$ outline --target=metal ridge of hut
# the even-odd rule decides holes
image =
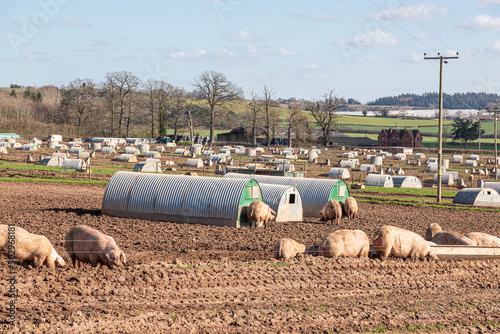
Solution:
[[[349,191],[344,181],[337,179],[321,179],[311,178],[293,177],[273,176],[252,174],[226,173],[222,178],[238,178],[255,179],[262,187],[262,184],[274,184],[292,186],[296,187],[300,193],[303,206],[303,217],[319,217],[319,213],[320,211],[328,200],[333,199],[340,201],[345,201],[349,195]]]
[[[258,182],[254,180],[240,179],[227,179],[212,177],[200,177],[181,175],[152,174],[120,171],[113,175],[105,190],[102,203],[102,214],[128,218],[135,218],[183,223],[192,223],[239,227],[248,225],[246,214],[246,207],[256,200],[262,200],[262,194]]]

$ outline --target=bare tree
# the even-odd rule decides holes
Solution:
[[[267,146],[271,146],[271,140],[275,137],[276,129],[278,123],[277,114],[273,107],[276,107],[277,105],[273,98],[275,94],[274,90],[269,88],[264,84],[263,91],[263,99],[262,103],[264,110],[265,118],[265,122],[264,126],[266,134]]]
[[[183,113],[183,117],[187,126],[189,130],[190,135],[190,139],[193,143],[196,132],[196,128],[205,123],[208,110],[196,103],[192,96],[183,90],[180,90],[179,95],[179,107]]]
[[[255,147],[257,144],[256,138],[257,136],[257,130],[259,126],[261,119],[262,108],[261,101],[259,101],[256,93],[252,89],[251,94],[251,99],[249,105],[248,116],[251,128],[252,144]]]
[[[128,71],[122,71],[118,72],[106,73],[106,80],[110,88],[113,89],[118,100],[117,102],[118,108],[118,135],[122,137],[122,128],[127,108],[127,101],[128,103],[128,109],[129,113],[127,123],[127,134],[128,134],[132,109],[132,94],[135,88],[139,86],[140,80],[134,75]]]
[[[290,103],[289,104],[287,122],[288,124],[287,135],[289,146],[290,147],[292,147],[292,131],[293,131],[297,132],[297,128],[299,124],[304,120],[301,116],[303,114],[302,109],[302,103],[298,102],[292,102]]]
[[[311,103],[309,110],[316,121],[321,128],[323,133],[324,143],[326,146],[330,141],[330,131],[336,129],[336,121],[339,116],[336,114],[337,110],[346,106],[337,96],[334,96],[334,90],[328,90],[323,96],[323,100],[315,103]]]
[[[87,114],[91,112],[93,105],[93,100],[95,96],[95,84],[92,79],[83,79],[77,78],[69,83],[67,91],[63,99],[62,104],[68,108],[70,112],[75,112],[77,119],[77,125],[80,129],[82,125],[82,121],[86,116]]]
[[[214,143],[214,132],[216,113],[216,109],[220,107],[224,108],[225,104],[228,103],[240,100],[243,98],[243,90],[227,79],[227,77],[222,73],[214,71],[205,71],[195,79],[193,85],[195,88],[197,94],[199,94],[200,98],[208,103],[210,110],[210,118],[209,122],[210,136],[210,141]]]

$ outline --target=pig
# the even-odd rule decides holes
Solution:
[[[349,219],[354,219],[357,214],[358,210],[358,206],[356,200],[351,196],[346,199],[345,203],[340,203],[343,210],[343,212],[347,217]]]
[[[413,232],[392,226],[384,226],[379,228],[373,241],[373,247],[377,254],[377,256],[384,260],[391,255],[395,257],[417,259],[427,259],[425,258],[437,259],[437,256],[433,252],[431,246],[419,235]]]
[[[106,265],[110,270],[114,266],[121,267],[126,264],[126,257],[123,251],[120,250],[113,238],[102,233],[85,225],[80,225],[70,229],[67,234],[65,240],[66,249],[70,256],[74,267],[76,268],[77,264],[81,267],[81,263],[90,263],[92,267],[96,267],[98,263],[102,265]]]
[[[274,258],[279,259],[287,260],[294,257],[298,254],[305,252],[305,245],[301,244],[296,241],[292,239],[286,238],[282,238],[275,244],[274,249]]]
[[[14,226],[0,225],[0,252],[8,257],[9,255],[9,245],[13,245],[15,248],[15,259],[20,261],[24,264],[32,263],[36,267],[40,267],[44,264],[48,268],[53,269],[56,267],[65,267],[65,262],[61,256],[59,256],[51,243],[45,236],[33,234],[28,232],[22,228]],[[8,238],[13,235],[15,235],[15,237]],[[15,243],[11,241],[15,239]]]
[[[476,244],[474,245],[481,246],[500,247],[500,238],[497,237],[489,234],[478,232],[472,232],[467,234],[464,236],[468,238],[471,240]]]
[[[320,244],[318,248],[318,255],[330,258],[337,257],[368,257],[370,246],[370,242],[366,234],[360,230],[338,230],[327,235]]]
[[[267,226],[268,221],[276,219],[276,212],[270,208],[267,204],[258,200],[251,203],[247,210],[247,216],[250,226],[258,227],[260,222],[262,221],[264,227],[268,227]]]
[[[339,202],[335,200],[329,200],[323,207],[321,211],[319,212],[320,216],[321,216],[320,221],[325,221],[328,223],[331,219],[333,225],[334,221],[337,225],[338,224],[340,223],[340,219],[342,215],[342,210],[341,206]]]
[[[439,224],[435,223],[431,223],[428,227],[425,236],[425,240],[431,241],[439,245],[475,245],[474,241],[464,236],[459,233],[451,231],[443,231]]]

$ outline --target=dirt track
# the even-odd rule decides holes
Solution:
[[[446,229],[461,232],[480,231],[500,235],[499,212],[469,211],[423,207],[360,203],[360,213],[355,222],[342,220],[340,226],[325,225],[315,220],[298,223],[273,224],[269,229],[238,229],[211,226],[178,224],[102,216],[100,210],[105,186],[92,186],[16,183],[0,183],[3,196],[0,214],[3,224],[14,223],[33,233],[46,235],[69,264],[70,260],[63,246],[64,235],[73,225],[86,224],[113,236],[119,245],[128,255],[129,265],[123,270],[85,267],[78,271],[69,266],[55,270],[19,268],[17,275],[19,296],[17,304],[18,325],[13,332],[130,333],[167,332],[251,333],[262,332],[307,332],[402,331],[431,328],[433,332],[480,333],[500,332],[500,261],[452,261],[414,262],[397,260],[343,259],[333,260],[306,255],[284,264],[271,258],[272,245],[282,237],[290,237],[308,245],[319,242],[327,233],[339,228],[360,228],[372,237],[376,229],[383,225],[394,225],[423,234],[429,222],[438,222]],[[6,279],[1,279],[2,307],[0,315],[0,332],[13,331],[7,323],[8,287]],[[0,260],[0,277],[9,278],[6,258]]]

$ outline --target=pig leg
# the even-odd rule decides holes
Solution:
[[[73,253],[71,253],[69,254],[74,268],[75,266],[76,268],[76,265],[77,259],[75,254]]]
[[[89,255],[89,263],[90,263],[92,267],[97,267],[98,261],[98,256],[95,254],[93,253]]]

